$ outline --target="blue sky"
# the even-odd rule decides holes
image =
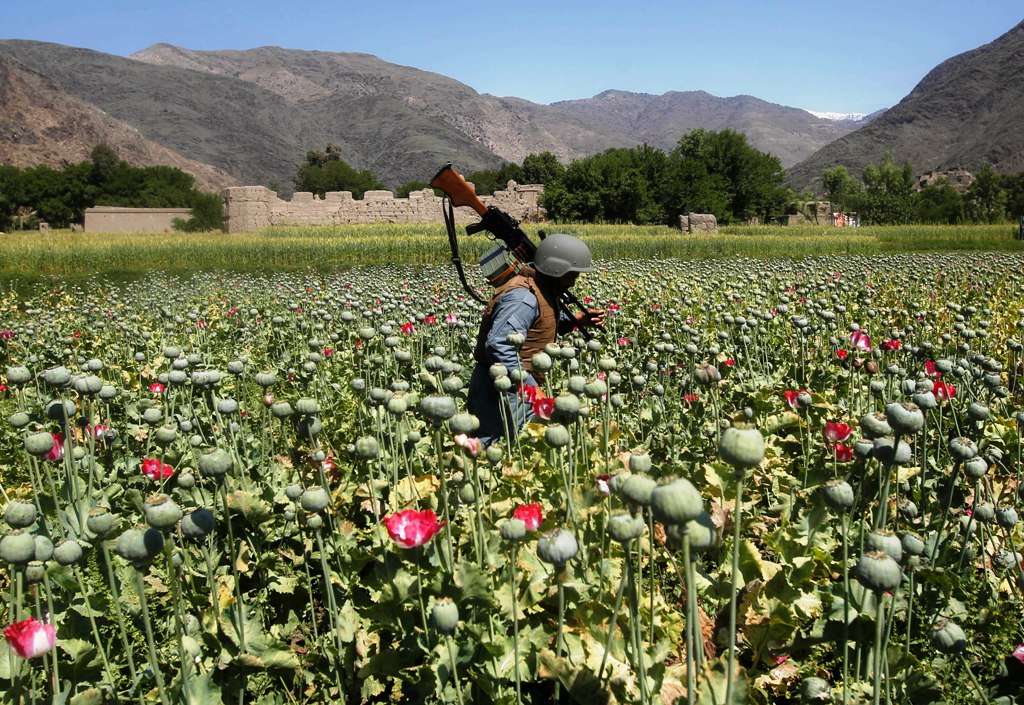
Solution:
[[[860,0],[805,2],[758,0],[651,1],[605,0],[499,0],[492,2],[375,0],[292,3],[283,1],[165,0],[8,0],[0,13],[0,38],[48,41],[125,56],[161,41],[196,50],[241,49],[270,45],[309,50],[366,52],[388,61],[448,75],[483,93],[524,98],[539,103],[590,97],[608,88],[657,94],[669,91],[703,90],[718,96],[749,95],[780,104],[820,111],[869,112],[896,104],[939,62],[994,40],[1024,19],[1021,0],[886,0]]]

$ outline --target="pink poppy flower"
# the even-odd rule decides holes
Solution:
[[[480,450],[480,442],[478,438],[470,436],[466,434],[458,434],[453,437],[456,445],[463,449],[470,457],[478,457]]]
[[[421,546],[431,539],[447,522],[439,521],[436,514],[430,509],[420,511],[414,510],[405,510],[389,516],[383,520],[389,534],[394,541],[404,548],[412,548]]]
[[[1022,643],[1011,653],[1012,657],[1016,659],[1024,665],[1024,643]]]
[[[824,431],[825,438],[832,443],[837,443],[846,441],[852,433],[853,429],[849,424],[838,422],[827,422]]]
[[[626,337],[619,337],[617,342],[619,347],[624,347],[628,346],[629,342],[630,342],[628,338]]]
[[[542,523],[543,519],[542,507],[539,503],[518,506],[513,512],[513,517],[524,522],[528,531],[536,531]]]
[[[49,652],[54,648],[56,640],[55,627],[41,622],[33,618],[20,622],[16,622],[5,628],[4,636],[10,648],[17,656],[27,659],[39,657]]]
[[[602,473],[596,478],[596,482],[599,492],[605,495],[610,495],[610,475],[606,473]]]
[[[54,444],[53,448],[46,454],[46,460],[53,462],[56,462],[62,460],[64,456],[64,436],[60,433],[52,433]]]
[[[458,324],[458,317],[457,313],[451,312],[446,314],[445,319],[446,323],[451,324]]]
[[[860,330],[850,332],[849,339],[850,344],[857,349],[864,352],[872,352],[871,339],[867,334]]]

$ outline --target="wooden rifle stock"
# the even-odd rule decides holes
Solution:
[[[464,206],[469,206],[482,218],[487,212],[487,208],[477,195],[472,185],[448,163],[442,167],[429,183],[432,188],[438,188],[446,194],[453,205],[457,207]]]

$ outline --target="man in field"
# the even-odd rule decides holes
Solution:
[[[531,390],[544,380],[544,371],[533,369],[532,358],[561,333],[569,332],[576,326],[601,326],[604,313],[596,309],[571,315],[558,307],[558,297],[573,287],[579,275],[593,270],[591,254],[586,244],[571,235],[553,234],[541,241],[536,250],[533,263],[497,289],[484,311],[474,356],[477,363],[470,379],[468,409],[480,419],[477,435],[485,446],[508,434],[513,435],[533,416]],[[497,387],[508,384],[492,378],[491,366],[499,362],[510,374],[519,369],[526,375],[520,384],[513,383],[507,391],[499,391]]]

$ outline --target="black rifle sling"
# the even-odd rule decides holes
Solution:
[[[472,289],[468,282],[462,265],[462,261],[460,256],[455,224],[454,209],[450,199],[446,197],[443,201],[443,213],[452,255],[451,260],[455,267],[462,285],[466,292],[473,298],[482,304],[488,303]]]

